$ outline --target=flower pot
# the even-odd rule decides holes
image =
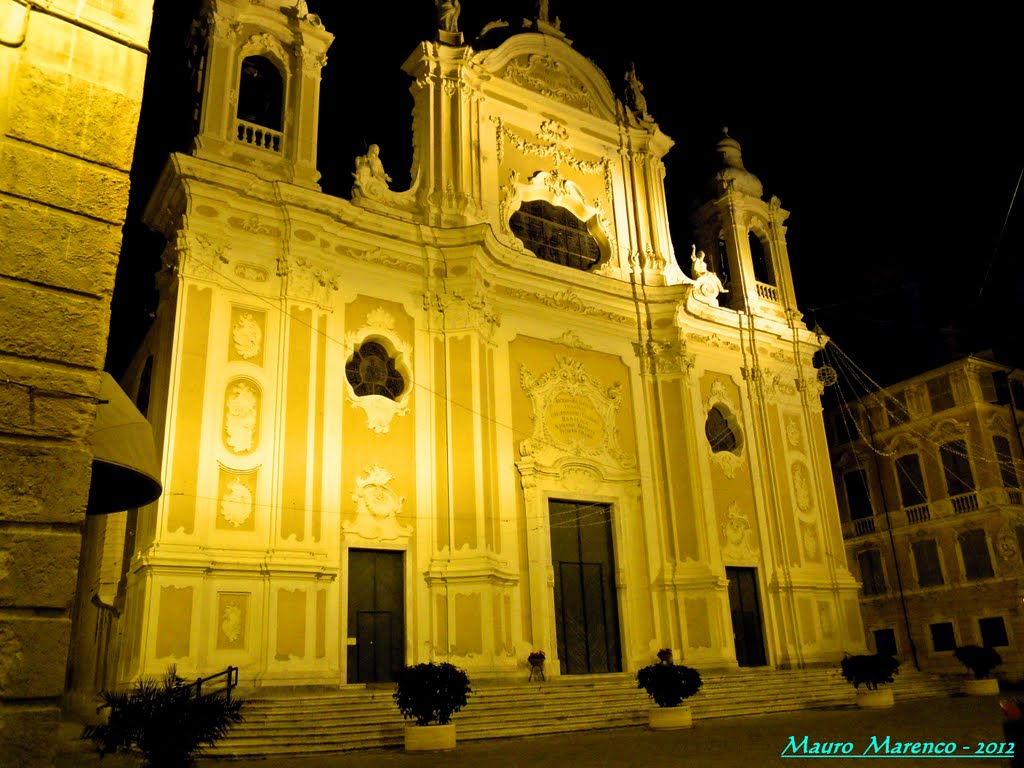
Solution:
[[[649,710],[648,720],[650,729],[655,730],[683,729],[692,727],[692,713],[688,705],[683,704],[673,707],[655,707]]]
[[[893,691],[889,688],[881,688],[874,690],[870,690],[866,689],[857,691],[857,705],[861,708],[888,708],[894,706]]]
[[[409,752],[418,751],[434,751],[451,750],[456,747],[456,727],[454,723],[443,725],[431,725],[425,726],[413,725],[405,727],[405,750]]]
[[[1000,692],[998,679],[994,678],[979,679],[968,679],[965,684],[965,693],[968,695],[996,695]]]

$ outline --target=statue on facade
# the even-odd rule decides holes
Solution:
[[[630,68],[624,77],[628,87],[627,98],[627,102],[630,107],[637,116],[646,121],[653,120],[647,111],[647,104],[646,99],[643,95],[643,86],[636,73],[635,63],[631,63]]]
[[[356,158],[355,166],[353,194],[372,198],[380,198],[389,189],[388,185],[393,179],[386,173],[379,157],[380,150],[378,144],[370,144],[367,154]]]
[[[438,25],[440,30],[450,33],[458,33],[458,22],[461,11],[461,6],[459,0],[434,0],[438,10]]]
[[[728,292],[719,277],[708,269],[706,262],[706,256],[703,250],[698,251],[694,243],[691,248],[691,280],[685,281],[692,284],[697,295],[717,305],[717,298],[719,294]]]

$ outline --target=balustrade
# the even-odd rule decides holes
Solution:
[[[776,303],[780,302],[778,287],[772,285],[759,282],[756,282],[756,291],[759,298]]]
[[[283,138],[283,133],[259,125],[242,120],[237,120],[236,137],[238,141],[275,152],[280,152]]]

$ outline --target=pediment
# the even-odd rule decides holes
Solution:
[[[475,57],[475,62],[492,76],[562,104],[610,121],[616,120],[616,99],[608,80],[597,66],[562,40],[552,36],[535,33],[525,33],[511,37],[495,49],[482,52]]]

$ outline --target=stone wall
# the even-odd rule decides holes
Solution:
[[[147,56],[146,47],[152,15],[152,0],[109,0],[85,4],[68,0],[52,0],[45,11],[10,0],[0,11],[0,243],[0,465],[0,752],[6,764],[31,767],[52,764],[65,677],[74,593],[91,467],[90,439],[107,342],[110,302],[120,247]]]

